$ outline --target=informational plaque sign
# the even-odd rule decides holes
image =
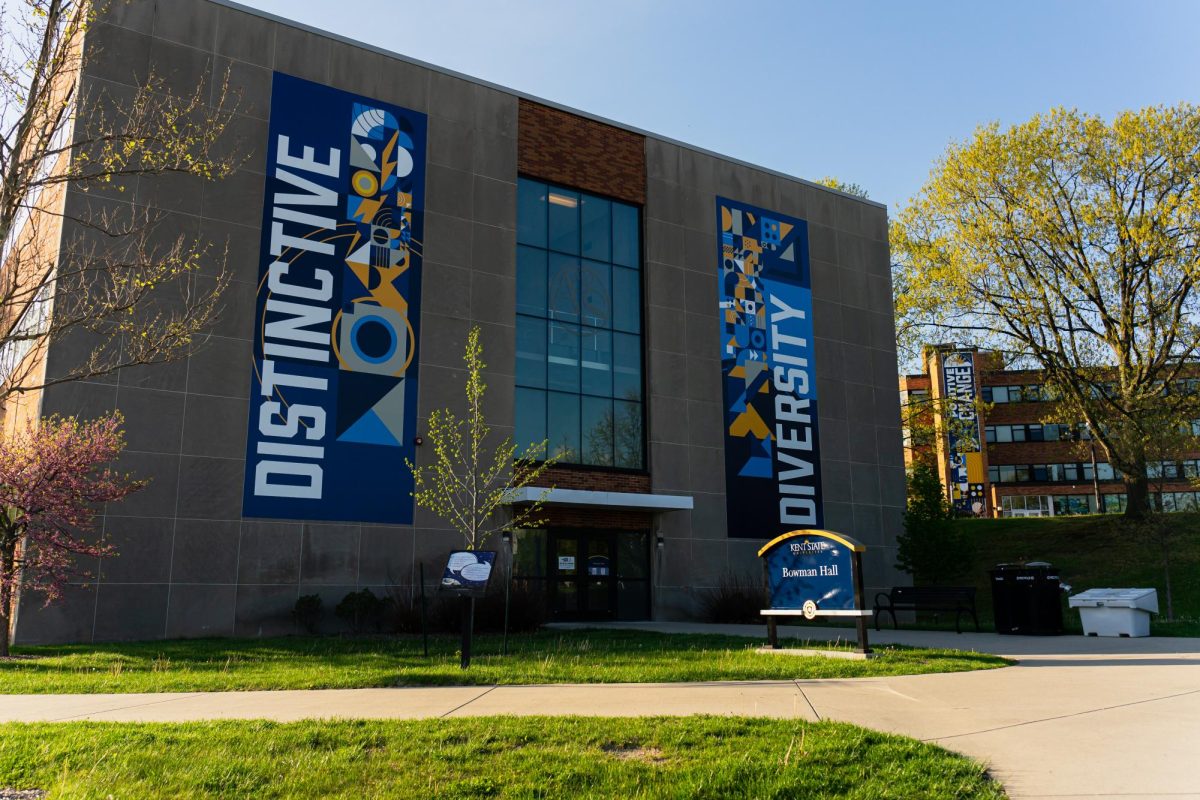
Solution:
[[[468,597],[484,597],[496,557],[496,551],[453,551],[449,556],[440,585],[441,591]]]

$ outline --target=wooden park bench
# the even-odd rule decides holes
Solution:
[[[898,586],[885,593],[877,593],[873,611],[876,630],[880,630],[880,615],[885,612],[891,615],[894,628],[898,628],[896,611],[928,612],[951,611],[955,612],[956,632],[961,633],[960,619],[965,614],[969,614],[975,625],[975,630],[979,632],[979,625],[976,613],[975,601],[976,589],[972,587],[912,587]]]

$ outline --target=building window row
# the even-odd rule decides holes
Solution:
[[[1078,439],[1087,440],[1091,438],[1090,430],[1084,422],[1075,425],[1056,423],[1031,423],[1024,424],[990,425],[985,427],[985,439],[989,443],[1071,441]]]
[[[515,434],[518,444],[548,440],[550,453],[569,463],[637,469],[644,468],[641,258],[639,210],[634,206],[524,178],[518,180],[518,229],[516,301]]]
[[[1022,385],[986,386],[981,387],[982,398],[985,402],[999,404],[1023,402],[1042,402],[1050,399],[1047,388],[1039,384]]]
[[[1068,495],[1010,495],[1001,497],[1001,516],[1009,517],[1032,516],[1060,516],[1098,513],[1095,494],[1072,494]],[[1152,506],[1162,512],[1168,513],[1194,511],[1200,510],[1200,492],[1182,491],[1175,492],[1151,493],[1150,500]],[[1124,513],[1128,496],[1124,493],[1106,493],[1101,495],[1104,513],[1113,514]]]
[[[1121,473],[1108,462],[1099,462],[1094,471],[1092,463],[1065,463],[1018,465],[992,465],[988,467],[988,480],[993,483],[1056,482],[1090,481],[1094,478],[1104,481],[1117,480],[1121,478]]]
[[[1153,461],[1147,463],[1147,477],[1153,479],[1170,478],[1195,478],[1200,477],[1200,460],[1194,459],[1188,459],[1180,461]]]

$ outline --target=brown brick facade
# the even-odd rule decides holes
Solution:
[[[527,100],[521,99],[519,103],[518,128],[518,169],[520,173],[582,190],[612,197],[640,205],[645,205],[646,181],[645,138],[641,135]]]
[[[992,466],[1058,463],[1090,463],[1091,453],[1086,442],[1023,442],[1021,443],[1004,443],[987,445],[988,464]],[[1097,446],[1097,461],[1104,462],[1108,460],[1102,449]],[[987,424],[994,424],[990,419]]]
[[[564,465],[548,468],[533,485],[563,489],[615,492],[647,493],[651,491],[650,475],[644,473],[617,471],[608,471],[600,469],[575,469]]]

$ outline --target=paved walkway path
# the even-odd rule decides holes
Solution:
[[[53,720],[172,721],[242,718],[299,719],[317,717],[364,718],[424,718],[502,714],[576,714],[610,716],[720,714],[841,720],[938,743],[985,761],[1014,797],[1200,798],[1200,640],[1178,639],[1099,640],[1068,636],[1049,639],[927,632],[905,632],[890,635],[907,643],[997,652],[1021,658],[1019,666],[989,671],[871,679],[687,684],[641,684],[451,687],[345,690],[121,695],[0,695],[0,720]],[[739,633],[739,626],[702,626],[705,631]],[[699,627],[666,623],[650,628],[693,631]],[[745,626],[745,632],[762,637],[762,627]]]

